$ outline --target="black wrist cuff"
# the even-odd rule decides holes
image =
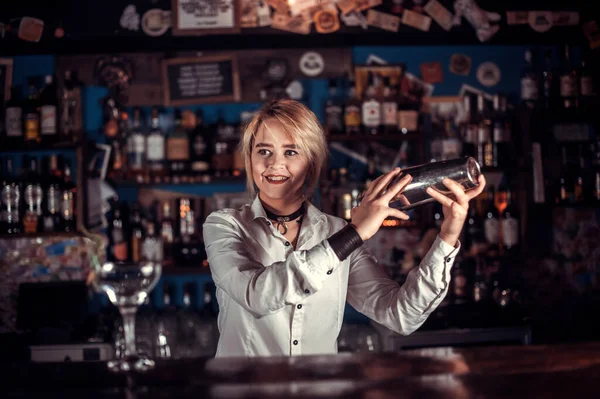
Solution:
[[[352,224],[348,224],[338,232],[328,238],[328,242],[340,261],[345,260],[353,251],[362,246],[364,242]]]

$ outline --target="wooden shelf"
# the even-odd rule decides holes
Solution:
[[[162,272],[162,276],[183,275],[210,275],[210,271],[208,267],[187,267],[169,266],[167,267],[163,267]]]
[[[8,234],[0,234],[0,239],[18,239],[27,238],[31,239],[40,238],[54,238],[52,237],[60,238],[64,238],[79,237],[82,235],[78,232],[42,232],[38,233],[30,233]]]
[[[327,141],[364,141],[368,142],[375,141],[394,141],[417,140],[422,140],[423,138],[422,133],[416,133],[413,132],[405,134],[400,133],[396,134],[369,135],[333,135],[327,136]]]
[[[46,143],[32,144],[24,143],[18,146],[0,145],[0,153],[28,152],[54,151],[58,151],[73,150],[79,147],[80,143],[79,141],[65,141],[63,142],[51,143]]]
[[[245,176],[239,176],[235,177],[213,177],[206,181],[172,183],[174,182],[139,182],[135,180],[129,179],[107,179],[108,181],[113,183],[119,186],[140,186],[144,187],[151,186],[202,186],[218,184],[245,184],[246,182]]]

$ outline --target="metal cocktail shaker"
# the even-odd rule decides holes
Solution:
[[[481,173],[479,165],[475,159],[471,157],[457,159],[449,160],[428,163],[407,168],[402,170],[400,174],[390,182],[383,192],[384,193],[398,181],[407,174],[410,174],[412,179],[406,187],[397,195],[391,200],[389,206],[395,208],[402,210],[407,210],[430,202],[435,201],[426,191],[427,187],[432,187],[439,192],[450,197],[454,198],[454,194],[441,182],[445,177],[453,180],[460,184],[466,192],[479,186],[478,178]]]

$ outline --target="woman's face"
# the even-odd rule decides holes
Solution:
[[[296,201],[301,194],[309,168],[309,164],[307,158],[296,145],[291,135],[285,131],[284,127],[277,119],[269,119],[260,127],[255,138],[252,150],[251,161],[253,179],[259,191],[262,200],[283,200]]]

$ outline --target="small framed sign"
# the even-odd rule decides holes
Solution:
[[[166,59],[162,63],[164,105],[177,106],[192,104],[219,102],[235,102],[240,101],[240,86],[237,57],[233,55],[223,55],[221,56],[191,57]]]
[[[9,100],[12,82],[13,59],[1,58],[0,59],[0,106],[4,103]]]
[[[173,19],[172,31],[174,36],[195,35],[224,34],[240,33],[240,21],[240,4],[238,0],[172,0],[172,15]]]

